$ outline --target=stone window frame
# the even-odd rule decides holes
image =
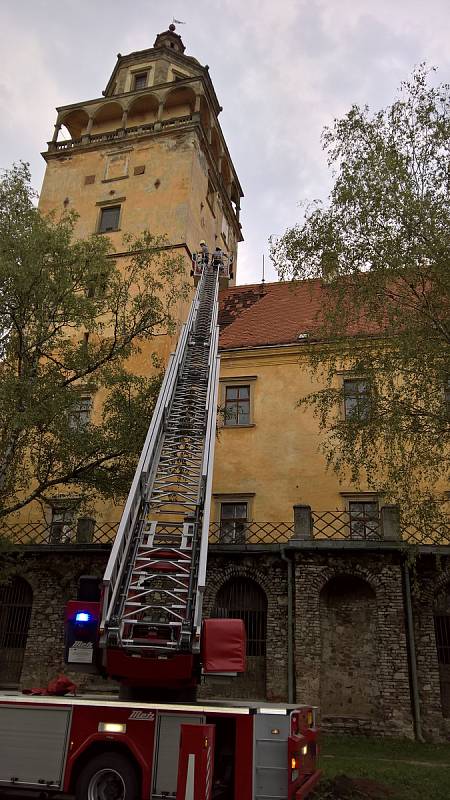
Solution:
[[[340,492],[341,496],[344,498],[345,508],[349,516],[349,521],[350,535],[352,539],[359,539],[363,540],[378,539],[381,525],[381,499],[378,492]],[[360,518],[356,517],[352,520],[351,504],[355,503],[364,504],[372,504],[377,506],[378,518],[378,522],[375,530],[370,527],[374,520],[369,517],[364,516]],[[364,531],[362,536],[355,533],[357,522],[362,522]],[[352,530],[352,525],[356,527]]]
[[[342,406],[341,411],[343,420],[350,421],[353,419],[360,421],[367,418],[370,405],[370,400],[366,399],[370,396],[370,382],[367,376],[349,372],[342,374],[341,378],[342,394]],[[346,385],[351,383],[366,384],[366,391],[362,392],[358,389],[355,395],[348,394],[347,396],[345,391]],[[347,398],[356,397],[356,414],[350,414],[347,410],[346,401]],[[366,398],[365,401],[360,402],[360,398]]]
[[[139,91],[144,91],[150,88],[153,84],[154,69],[152,64],[142,63],[144,64],[136,65],[128,70],[125,80],[125,86],[124,93]],[[146,73],[147,79],[146,86],[140,89],[134,89],[135,81],[135,77],[144,73]]]
[[[109,183],[130,178],[129,168],[130,170],[130,156],[133,151],[133,147],[128,147],[114,150],[106,153],[104,172],[104,176],[101,180],[101,183]],[[109,171],[111,160],[114,156],[125,156],[125,169],[124,174],[109,177]]]
[[[74,431],[79,431],[84,429],[90,422],[92,417],[93,403],[93,395],[91,391],[79,391],[77,401],[69,411],[68,414],[68,424],[70,429]]]
[[[96,204],[98,210],[97,214],[96,231],[97,234],[102,235],[116,232],[121,230],[121,225],[123,216],[123,205],[125,201],[126,197],[120,197],[105,201],[101,201]],[[101,230],[102,213],[104,209],[114,207],[118,206],[120,210],[119,209],[118,227],[111,230]]]
[[[255,382],[258,376],[252,375],[244,375],[240,376],[224,377],[219,379],[219,406],[221,413],[220,427],[226,429],[240,429],[244,428],[255,427],[254,413]],[[226,422],[226,392],[228,387],[249,386],[249,419],[248,423],[231,424]]]
[[[48,509],[46,515],[49,525],[48,544],[64,544],[76,542],[77,520],[81,498],[78,496],[57,496],[46,501]]]
[[[182,80],[192,79],[192,75],[183,72],[177,68],[175,68],[171,63],[170,68],[170,74],[173,77],[167,79],[169,83],[171,81],[176,82]]]
[[[247,525],[251,523],[253,518],[253,508],[255,492],[237,493],[213,493],[213,508],[214,522],[220,527],[222,519],[222,505],[241,505],[246,504],[247,508],[246,521]],[[219,542],[220,540],[220,530],[219,532]]]

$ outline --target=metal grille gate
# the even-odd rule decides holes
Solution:
[[[437,653],[439,666],[441,699],[442,713],[444,717],[450,718],[450,614],[435,614],[434,619]]]
[[[20,578],[14,578],[10,583],[0,587],[0,685],[5,686],[17,685],[20,680],[30,621],[33,596],[31,588],[26,581]]]
[[[217,594],[215,607],[212,612],[212,617],[223,618],[238,618],[244,620],[247,636],[247,655],[265,657],[266,651],[267,601],[264,593],[256,583],[246,578],[236,578],[227,582]]]

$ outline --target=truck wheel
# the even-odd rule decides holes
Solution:
[[[106,752],[96,756],[84,766],[76,782],[75,794],[76,800],[135,800],[138,796],[138,779],[135,769],[126,756],[115,752]]]

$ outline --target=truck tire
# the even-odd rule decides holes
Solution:
[[[139,792],[139,783],[135,768],[127,757],[120,753],[110,751],[95,756],[83,767],[76,781],[75,794],[76,800],[137,800]]]

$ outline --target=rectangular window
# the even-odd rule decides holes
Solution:
[[[63,544],[74,540],[75,536],[75,509],[73,505],[65,504],[67,505],[55,506],[52,509],[52,515],[50,529],[50,543],[57,544]]]
[[[82,395],[72,408],[69,414],[69,427],[73,430],[81,430],[89,424],[91,418],[92,402],[91,396],[87,395]]]
[[[355,378],[356,379],[345,379],[343,384],[344,398],[344,409],[345,419],[350,420],[363,420],[367,418],[369,410],[369,384],[368,380]]]
[[[236,503],[228,502],[222,502],[220,508],[220,526],[219,541],[226,544],[236,544],[245,543],[246,524],[248,519],[248,504],[245,502]]]
[[[133,87],[135,91],[140,90],[146,88],[147,84],[147,72],[142,72],[144,73],[139,73],[134,75],[134,85]]]
[[[214,208],[215,192],[214,187],[210,180],[208,180],[207,194],[206,199],[214,215]]]
[[[377,502],[363,501],[349,501],[350,528],[351,538],[358,539],[377,539],[379,536],[379,510]]]
[[[121,205],[116,206],[108,206],[101,209],[100,215],[99,232],[103,233],[104,232],[115,231],[119,229],[119,224]]]
[[[100,273],[97,275],[92,277],[92,278],[87,285],[86,290],[86,296],[90,298],[101,298],[105,295],[107,287],[108,277],[107,273]]]
[[[250,425],[250,385],[231,385],[225,387],[224,422],[224,426],[229,426]]]
[[[448,378],[444,386],[444,398],[445,408],[447,416],[450,416],[450,378]]]

